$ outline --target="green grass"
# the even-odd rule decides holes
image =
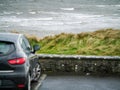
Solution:
[[[52,36],[48,36],[42,39],[39,39],[35,37],[29,37],[29,39],[32,44],[33,45],[37,43],[37,44],[41,45],[41,50],[38,51],[38,53],[51,54],[67,54],[74,55],[72,54],[79,55],[101,55],[116,56],[120,56],[120,30],[106,29],[104,30],[100,30],[93,32],[82,33],[76,34],[72,34],[62,33],[58,35]]]

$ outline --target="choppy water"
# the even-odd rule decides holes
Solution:
[[[92,31],[103,28],[120,28],[120,0],[0,0],[0,30],[4,31],[17,30],[21,31],[22,32],[28,32],[33,34],[37,34],[40,36],[50,35],[59,33],[64,32],[68,32],[77,33],[81,32]]]

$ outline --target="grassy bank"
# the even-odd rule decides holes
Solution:
[[[62,33],[58,35],[52,36],[48,36],[42,39],[38,39],[35,37],[29,37],[30,42],[33,44],[37,43],[41,45],[41,50],[37,52],[39,53],[54,54],[69,54],[86,55],[102,55],[117,56],[115,55],[120,56],[120,30],[107,29],[103,30],[99,30],[94,32],[83,33],[77,34],[70,34]]]

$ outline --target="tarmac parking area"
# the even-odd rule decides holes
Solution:
[[[34,83],[32,83],[32,85],[31,90],[120,90],[120,77],[118,76],[93,76],[87,75],[83,76],[75,75],[59,75],[61,76],[56,75],[52,76],[48,76],[45,74],[43,74],[39,80],[38,82]]]
[[[37,88],[39,89],[37,90],[120,90],[120,77],[116,76],[118,77],[114,76],[77,76],[71,75],[73,76],[69,75],[71,76],[66,75],[68,76],[47,76],[45,80],[43,81],[42,82],[41,86]]]

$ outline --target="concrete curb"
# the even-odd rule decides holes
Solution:
[[[38,54],[38,57],[41,59],[46,59],[44,58],[49,59],[56,59],[57,57],[58,61],[60,59],[72,59],[77,60],[75,59],[80,60],[86,59],[85,60],[87,59],[90,60],[118,60],[119,61],[120,60],[120,56],[92,56],[78,55],[64,55],[50,54]]]

